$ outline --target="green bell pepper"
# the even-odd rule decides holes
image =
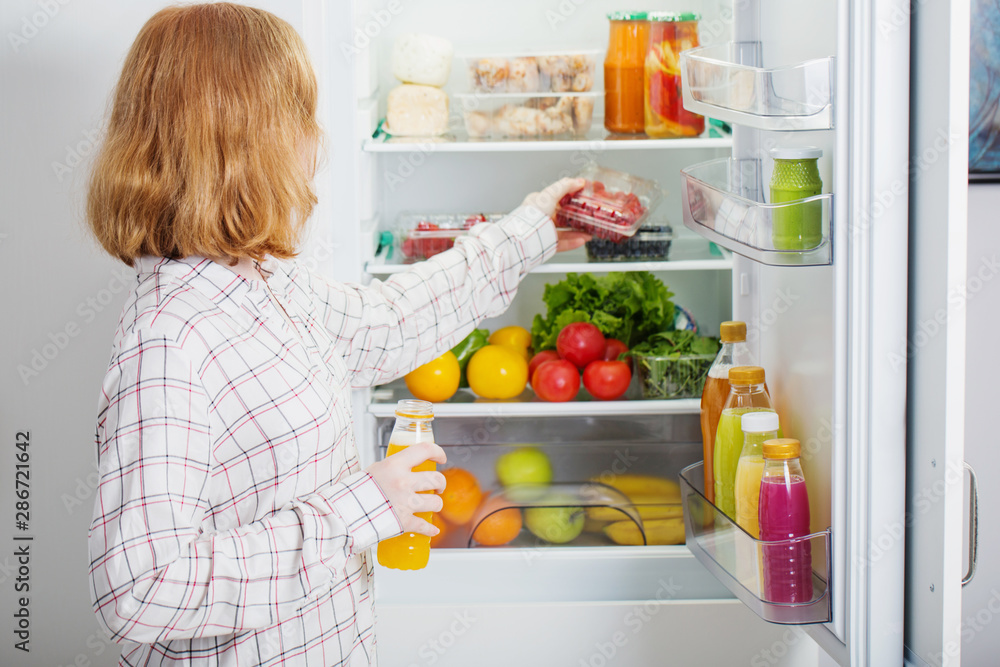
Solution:
[[[480,349],[488,344],[487,341],[489,333],[488,329],[475,329],[451,350],[458,360],[461,374],[459,387],[467,387],[469,386],[466,376],[466,368],[471,357]]]

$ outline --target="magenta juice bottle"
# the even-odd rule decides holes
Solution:
[[[767,542],[803,537],[810,534],[809,502],[805,481],[799,460],[800,445],[798,440],[781,438],[766,441],[763,445],[764,468],[761,480],[759,510],[760,540]],[[763,599],[768,602],[785,603],[808,603],[813,598],[811,548],[808,541],[790,541],[780,545],[768,544],[762,545],[763,573]]]

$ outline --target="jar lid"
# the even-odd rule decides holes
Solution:
[[[727,321],[720,324],[720,338],[723,343],[738,342],[742,342],[746,340],[747,334],[746,323],[741,321]]]
[[[648,17],[648,12],[644,11],[615,11],[607,14],[607,18],[612,21],[645,21]]]
[[[773,159],[791,160],[814,159],[822,156],[822,149],[817,147],[809,146],[797,147],[775,148],[771,149],[770,154]]]
[[[683,12],[679,13],[673,12],[660,11],[658,12],[650,12],[647,19],[651,21],[670,22],[696,21],[701,19],[701,15],[695,12]]]
[[[799,457],[801,448],[799,440],[790,438],[779,438],[765,441],[762,446],[763,453],[763,457],[767,459],[790,459]]]
[[[754,366],[741,366],[729,369],[729,378],[730,384],[735,385],[743,386],[755,384],[761,384],[765,382],[765,372],[762,367]]]
[[[757,433],[776,432],[779,427],[779,419],[776,412],[764,410],[750,412],[744,413],[741,417],[741,430],[745,433]]]

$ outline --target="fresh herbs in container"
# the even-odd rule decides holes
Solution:
[[[700,336],[690,330],[676,330],[657,333],[650,336],[646,341],[635,346],[625,354],[633,359],[633,367],[644,399],[671,399],[700,397],[707,374],[719,350],[719,342],[716,338]]]

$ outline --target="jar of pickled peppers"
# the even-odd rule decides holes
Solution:
[[[679,57],[679,52],[699,46],[698,33],[698,22],[700,15],[696,13],[651,12],[647,15],[650,22],[648,46],[646,53],[644,69],[644,130],[647,135],[654,138],[698,136],[704,132],[704,117],[686,110],[683,106]]]

